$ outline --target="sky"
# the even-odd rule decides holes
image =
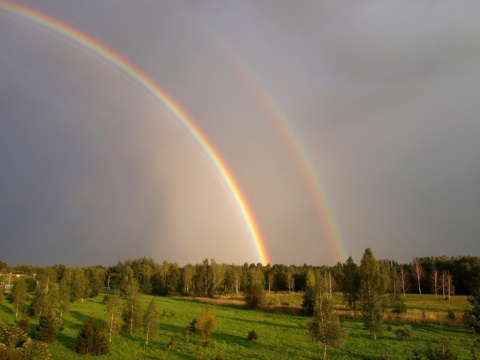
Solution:
[[[285,1],[281,0],[203,1],[37,0],[18,2],[64,22],[120,54],[168,94],[185,111],[225,163],[246,202],[260,238],[254,239],[236,198],[214,162],[188,129],[131,77],[69,39],[27,19],[11,14],[0,4],[0,260],[13,264],[112,265],[122,260],[148,256],[159,262],[198,263],[206,258],[227,263],[251,263],[332,265],[351,256],[358,263],[366,247],[378,258],[409,262],[414,256],[480,255],[478,244],[480,232],[480,100],[480,42],[479,3],[475,1]]]

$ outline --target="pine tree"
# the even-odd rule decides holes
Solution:
[[[108,346],[108,340],[104,330],[103,330],[93,317],[88,317],[85,321],[82,327],[77,336],[77,344],[74,348],[75,351],[81,354],[86,355],[100,355],[107,354],[109,349]]]
[[[39,323],[36,329],[35,335],[36,339],[37,339],[46,343],[53,343],[56,339],[58,329],[57,329],[55,320],[54,315],[50,314],[45,316],[41,316],[39,319]]]
[[[147,347],[156,337],[158,329],[158,314],[155,301],[152,299],[144,313],[143,320],[143,325],[144,333],[146,341],[145,343]]]

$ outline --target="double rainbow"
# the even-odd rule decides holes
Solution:
[[[0,0],[0,15],[8,16],[16,20],[25,22],[29,25],[38,27],[68,44],[76,47],[96,59],[100,60],[113,70],[121,72],[128,79],[137,85],[159,103],[164,111],[175,119],[194,139],[212,163],[231,194],[242,216],[256,250],[259,261],[264,264],[270,263],[264,240],[250,208],[245,197],[225,162],[209,140],[194,121],[180,105],[158,84],[131,62],[100,41],[81,31],[73,26],[31,7],[8,1]]]

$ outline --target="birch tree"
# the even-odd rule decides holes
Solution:
[[[145,345],[148,346],[156,337],[158,330],[158,314],[155,301],[152,299],[149,304],[144,313],[143,318],[143,326],[145,338]]]
[[[106,310],[106,318],[107,328],[109,335],[109,342],[112,342],[112,339],[117,336],[122,325],[122,317],[121,319],[122,311],[122,307],[121,298],[117,295],[112,295],[108,300]]]
[[[414,258],[412,261],[412,272],[417,282],[417,284],[418,290],[420,295],[422,295],[421,286],[421,281],[424,279],[425,275],[425,270],[422,264],[421,263],[419,258]]]

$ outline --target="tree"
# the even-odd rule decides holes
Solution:
[[[47,267],[39,277],[39,280],[35,296],[32,302],[32,306],[36,317],[44,316],[53,314],[58,298],[58,287],[56,281],[56,274],[52,267]]]
[[[440,272],[435,268],[434,268],[431,273],[430,277],[432,293],[434,293],[436,298],[438,298],[438,292],[442,287]]]
[[[89,283],[88,279],[85,275],[84,270],[80,268],[73,270],[72,289],[72,300],[73,302],[79,299],[83,302],[85,297],[89,297]]]
[[[412,272],[417,282],[417,284],[418,290],[420,295],[422,295],[421,286],[421,282],[425,276],[425,270],[419,258],[414,258],[412,261]]]
[[[150,342],[154,340],[157,334],[158,328],[158,314],[155,301],[152,299],[144,313],[143,318],[143,326],[145,338],[145,345],[148,346]]]
[[[188,264],[183,267],[182,271],[182,275],[183,291],[185,294],[189,294],[193,284],[193,281],[195,269],[193,265],[189,264]]]
[[[307,269],[306,274],[306,288],[303,296],[302,307],[302,313],[308,316],[312,316],[314,313],[316,297],[317,293],[316,288],[316,275],[313,269]]]
[[[37,339],[46,343],[50,343],[55,342],[58,330],[56,324],[55,317],[51,314],[44,316],[40,316],[38,325],[36,329],[35,335],[36,339]]]
[[[345,263],[342,268],[342,273],[341,277],[342,281],[342,290],[344,299],[347,303],[350,310],[355,311],[357,308],[357,304],[360,297],[360,278],[358,270],[358,265],[355,264],[351,256],[350,256]]]
[[[382,332],[383,318],[383,308],[382,299],[380,295],[375,292],[365,297],[362,309],[362,313],[364,320],[364,328],[369,331],[375,340],[380,336]]]
[[[404,265],[402,265],[401,267],[400,265],[398,272],[398,276],[400,281],[400,285],[403,293],[404,299],[406,296],[406,291],[410,290],[410,284],[409,280],[408,273]]]
[[[323,276],[318,276],[316,280],[315,292],[316,302],[315,300],[313,319],[308,325],[308,334],[310,339],[314,342],[320,342],[323,347],[323,359],[327,359],[327,348],[330,346],[341,346],[346,338],[346,331],[341,325],[332,305],[330,300],[327,296],[327,287],[326,278]]]
[[[258,308],[264,306],[266,297],[265,293],[264,284],[264,278],[263,274],[260,269],[254,268],[249,270],[247,286],[244,293],[244,296],[247,308],[253,309]]]
[[[476,335],[480,333],[480,294],[478,291],[477,293],[469,297],[468,300],[472,307],[466,311],[464,317],[465,323],[468,327],[472,328]]]
[[[360,279],[360,293],[362,296],[362,313],[364,320],[364,327],[369,330],[375,340],[381,333],[383,321],[383,298],[385,290],[385,284],[380,272],[380,265],[373,255],[372,251],[367,248],[362,258],[359,269]]]
[[[105,331],[101,327],[97,321],[92,317],[88,317],[85,321],[77,336],[77,344],[74,346],[74,350],[79,353],[85,355],[103,355],[108,353],[109,349],[109,343]]]
[[[205,342],[209,343],[212,334],[215,329],[217,322],[215,314],[213,308],[207,306],[199,315],[196,322],[195,326],[196,330],[200,332],[202,338]]]
[[[58,307],[60,311],[60,317],[63,318],[63,314],[68,311],[68,309],[72,300],[72,283],[73,275],[70,269],[67,269],[63,277],[60,281],[58,288],[59,289],[58,294]]]
[[[118,295],[114,295],[109,298],[107,303],[106,312],[106,318],[107,328],[109,336],[109,342],[111,342],[113,337],[116,337],[122,325],[122,317],[121,319],[122,311],[122,305],[120,297]]]
[[[13,302],[15,310],[15,318],[17,319],[18,317],[19,309],[24,306],[24,302],[26,301],[27,297],[27,290],[26,283],[22,280],[18,280],[14,285],[11,295]]]
[[[138,297],[129,297],[125,302],[123,311],[122,318],[130,334],[132,334],[139,329],[141,322],[141,306]]]

